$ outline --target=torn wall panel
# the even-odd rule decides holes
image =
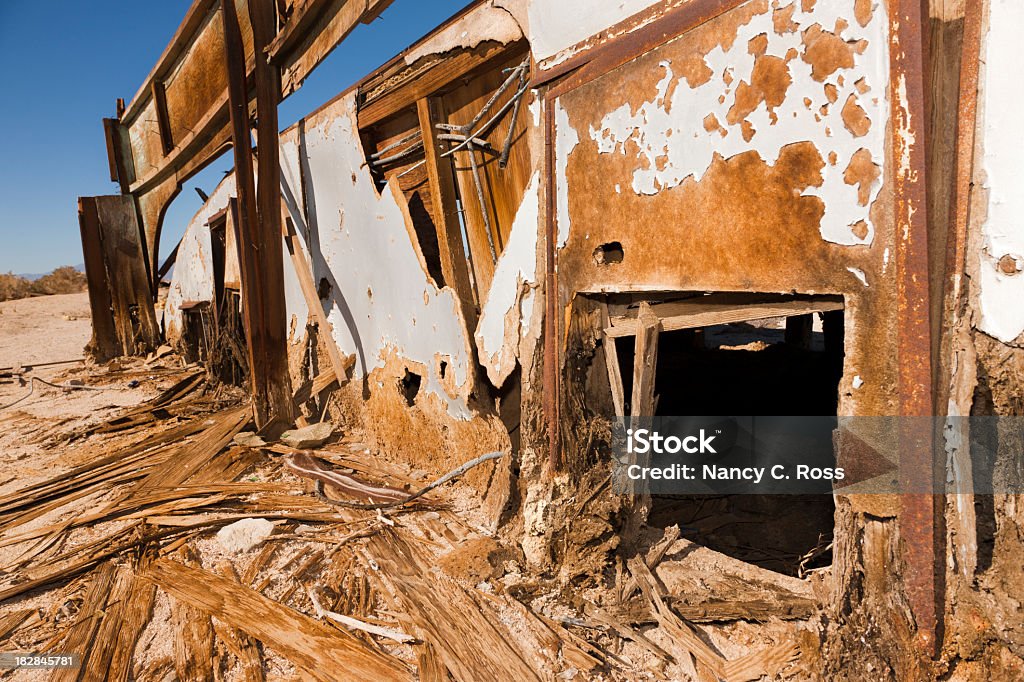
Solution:
[[[563,53],[569,48],[659,3],[662,0],[618,0],[598,3],[591,0],[564,0],[560,2],[551,2],[547,0],[532,0],[529,5],[530,40],[535,59],[539,62],[550,60],[548,65],[553,65],[571,56]]]
[[[235,180],[233,174],[225,177],[191,220],[181,241],[164,309],[164,317],[167,340],[176,345],[181,339],[183,332],[183,310],[201,302],[212,302],[214,298],[214,274],[210,233],[208,223],[215,214],[227,208],[229,200],[235,193]]]
[[[1019,37],[1024,31],[1024,5],[1013,0],[991,0],[989,31],[984,43],[981,65],[985,85],[981,105],[985,119],[981,133],[983,150],[982,165],[986,178],[984,186],[988,193],[987,218],[982,229],[982,249],[979,254],[981,330],[1006,343],[1014,342],[1024,331],[1024,306],[1019,304],[1024,295],[1024,237],[1024,175],[1020,162],[1024,155],[1024,139],[1019,130],[1020,113],[1024,106],[1024,98],[1018,81]]]
[[[485,367],[489,379],[494,386],[501,387],[515,368],[522,336],[526,335],[533,308],[533,288],[537,283],[536,267],[537,253],[539,197],[539,174],[534,174],[512,225],[508,243],[497,264],[489,293],[484,304],[476,332],[476,341],[481,364]]]
[[[368,170],[355,123],[355,93],[350,93],[303,122],[299,128],[310,237],[315,279],[326,278],[330,285],[330,318],[336,341],[343,352],[356,355],[355,376],[362,377],[384,364],[388,349],[429,369],[423,388],[445,400],[450,414],[467,420],[470,416],[467,400],[473,383],[472,356],[454,292],[450,288],[439,289],[431,283],[410,240],[397,188],[390,182],[379,195]],[[441,378],[437,358],[446,358],[446,379]],[[448,381],[457,387],[456,396],[443,388]]]
[[[403,55],[405,62],[410,65],[427,56],[444,53],[459,48],[471,49],[486,41],[494,41],[504,45],[523,39],[523,30],[510,12],[495,6],[495,3],[484,4],[460,17],[455,21],[416,45]]]

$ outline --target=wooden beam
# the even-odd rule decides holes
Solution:
[[[95,199],[91,197],[81,197],[78,204],[79,220],[93,329],[92,337],[88,345],[88,352],[99,362],[103,362],[118,355],[118,343],[114,323],[110,290],[103,258],[99,225]]]
[[[279,185],[274,186],[274,218],[265,223],[259,215],[254,177],[249,124],[244,47],[234,4],[225,2],[221,10],[229,86],[230,114],[235,165],[237,200],[232,201],[234,223],[237,227],[238,256],[242,280],[243,309],[249,355],[251,389],[255,422],[260,429],[278,421],[291,423],[293,413],[290,379],[287,369],[287,332],[284,305],[283,270],[278,201]],[[274,154],[267,153],[267,167],[261,166],[261,177],[274,176]],[[266,117],[261,125],[261,139],[277,141],[277,130],[267,131]],[[262,113],[268,118],[272,115],[266,111],[267,74],[263,73],[264,104]],[[260,148],[274,147],[278,145],[264,143]],[[262,30],[256,40],[267,38]],[[276,129],[276,114],[270,122]],[[262,54],[262,42],[256,54]],[[276,112],[276,100],[271,108]],[[267,224],[275,231],[269,233]],[[276,265],[272,255],[276,251]]]
[[[167,105],[165,84],[159,79],[152,80],[152,93],[163,154],[168,155],[174,148]]]
[[[96,211],[104,264],[106,270],[116,332],[122,354],[131,355],[149,352],[160,344],[161,334],[157,323],[146,261],[134,200],[130,195],[112,195],[93,198]]]
[[[434,94],[456,80],[485,67],[495,61],[505,58],[519,46],[519,43],[506,46],[492,46],[478,50],[464,51],[441,61],[433,67],[417,75],[406,83],[387,91],[360,107],[358,114],[358,124],[360,128],[365,128],[383,120],[409,107],[412,102]]]
[[[182,242],[183,238],[177,243],[160,268],[157,274],[156,281],[157,287],[163,278],[169,271],[176,261],[176,258]]]
[[[813,323],[814,319],[813,315],[798,315],[787,317],[784,338],[786,344],[802,350],[810,350],[813,336]]]
[[[759,302],[745,298],[730,301],[731,294],[702,296],[697,298],[651,305],[650,310],[660,319],[663,331],[671,331],[696,328],[769,318],[808,315],[819,312],[842,310],[844,306],[841,297],[835,296],[809,297]],[[611,318],[611,326],[605,329],[605,333],[612,337],[632,336],[637,333],[637,313],[631,310],[627,314]]]
[[[602,341],[612,397],[613,404],[616,416],[625,416],[624,393],[621,371],[615,338],[605,335]],[[600,307],[601,311],[601,325],[604,330],[611,326],[607,303],[602,303]]]
[[[476,328],[478,302],[470,275],[458,212],[455,183],[451,160],[442,157],[435,124],[445,121],[440,102],[437,98],[419,98],[417,102],[417,111],[424,147],[426,165],[437,232],[442,272],[447,284],[453,287],[459,298],[468,328],[472,331]]]
[[[167,559],[159,559],[141,574],[173,597],[262,642],[286,658],[311,679],[327,681],[338,680],[412,680],[412,675],[398,659],[369,645],[345,631],[323,624],[234,581],[204,570],[187,566]]]
[[[646,301],[641,303],[635,326],[636,333],[632,395],[630,413],[632,417],[653,417],[655,398],[655,379],[658,349],[658,336],[662,329],[662,322]]]

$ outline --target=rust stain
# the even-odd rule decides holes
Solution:
[[[862,219],[851,226],[851,231],[857,238],[861,239],[865,239],[869,232],[867,223]]]
[[[861,137],[867,134],[870,129],[871,123],[864,110],[859,104],[856,95],[851,94],[848,98],[842,110],[842,118],[847,129],[856,137]]]
[[[871,185],[881,176],[881,168],[873,162],[870,151],[862,147],[853,156],[844,173],[844,181],[850,185],[858,185],[858,203],[863,206],[867,206],[870,196]]]
[[[767,34],[763,33],[756,36],[748,41],[748,53],[757,56],[761,56],[765,54],[768,46],[768,39]]]
[[[817,0],[801,0],[801,8],[803,12],[808,12],[812,11],[815,5]]]
[[[856,47],[846,42],[835,33],[825,30],[818,24],[814,24],[804,31],[803,38],[805,49],[802,59],[812,66],[812,78],[821,82],[840,69],[846,69],[854,67],[854,55]]]
[[[742,121],[759,106],[761,102],[765,102],[773,124],[778,121],[774,110],[785,101],[786,94],[792,82],[786,61],[778,57],[763,55],[756,58],[749,84],[744,81],[740,82],[736,89],[734,105],[727,114],[727,122],[732,125]]]
[[[721,125],[716,116],[713,113],[706,116],[703,122],[704,129],[708,132],[713,132],[717,131],[724,138],[727,134],[725,128]]]
[[[854,83],[857,90],[859,94],[866,94],[871,89],[867,82],[866,77],[863,77]]]
[[[830,103],[835,103],[838,98],[838,89],[834,84],[828,83],[824,85],[824,90],[826,97]]]
[[[798,25],[793,19],[796,7],[795,3],[791,3],[785,7],[775,9],[772,17],[774,30],[779,35],[796,32],[798,29]]]
[[[866,27],[871,21],[873,13],[873,4],[872,0],[855,0],[854,7],[854,14],[857,21],[862,27]]]

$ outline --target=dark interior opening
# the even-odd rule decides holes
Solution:
[[[791,318],[780,318],[660,333],[655,383],[655,416],[698,416],[721,415],[766,416],[835,416],[838,404],[838,385],[843,370],[843,312],[838,311]],[[648,524],[662,528],[678,524],[684,536],[707,547],[758,566],[785,574],[802,576],[810,569],[830,565],[835,511],[832,495],[786,495],[654,496]],[[624,337],[617,340],[626,400],[631,396],[634,338]]]
[[[405,374],[399,381],[399,391],[404,397],[409,407],[413,406],[417,395],[421,386],[422,380],[421,376],[406,369]]]
[[[594,254],[595,262],[600,265],[618,264],[624,261],[624,250],[621,243],[616,241],[601,245],[595,249]]]

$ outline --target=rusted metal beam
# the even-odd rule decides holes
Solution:
[[[903,162],[896,164],[894,175],[898,329],[897,333],[900,427],[900,481],[903,490],[899,520],[902,541],[905,591],[917,626],[917,640],[923,652],[935,656],[941,634],[944,595],[944,534],[942,518],[944,498],[933,486],[936,479],[933,424],[933,377],[930,317],[926,113],[922,8],[920,0],[897,0],[890,5],[891,23],[896,28],[891,40],[892,91],[891,96],[892,157]]]
[[[78,201],[78,212],[92,321],[93,334],[86,350],[97,362],[103,362],[118,355],[119,346],[114,325],[110,289],[103,257],[99,224],[95,201],[93,197],[81,197]]]
[[[275,85],[271,74],[257,67],[257,100],[263,105],[260,109],[261,188],[265,190],[268,177],[275,180],[272,210],[260,212],[254,178],[249,122],[245,56],[240,29],[234,3],[225,3],[221,11],[229,87],[230,115],[235,163],[237,200],[232,202],[242,280],[243,309],[248,345],[251,389],[255,420],[259,428],[292,421],[291,387],[287,367],[287,334],[285,312],[279,197],[280,170],[276,158],[277,142],[276,118],[277,94],[273,92],[268,108],[268,94]],[[262,24],[257,36],[256,54],[260,56],[268,38],[265,31],[267,20],[260,8],[250,6]],[[272,8],[269,20],[272,26]]]

